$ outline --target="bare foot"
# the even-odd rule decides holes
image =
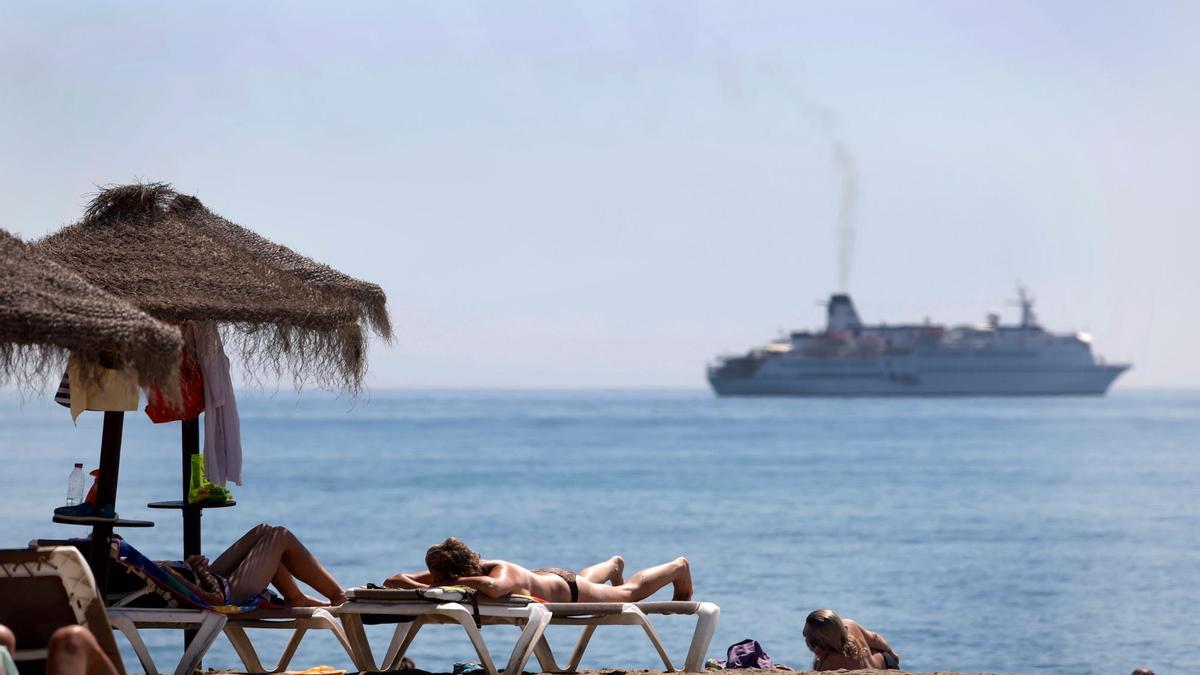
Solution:
[[[691,601],[693,593],[692,579],[690,572],[690,563],[686,558],[680,557],[675,561],[680,567],[673,581],[673,585],[674,591],[673,600],[680,601]]]
[[[620,556],[614,556],[611,560],[613,566],[613,570],[610,581],[613,586],[622,586],[625,582],[623,574],[625,565],[624,559]]]
[[[293,598],[285,598],[285,604],[289,607],[325,607],[330,606],[330,602],[318,599],[302,593],[298,596]]]

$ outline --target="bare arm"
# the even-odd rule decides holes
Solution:
[[[225,603],[225,599],[222,593],[206,590],[188,579],[169,565],[159,565],[160,568],[189,590],[212,605],[220,605]]]
[[[883,636],[878,633],[869,630],[859,624],[857,624],[866,642],[868,647],[874,651],[888,653],[894,656],[898,659],[899,657],[887,642]]]
[[[427,570],[420,572],[416,572],[407,574],[403,573],[397,573],[387,578],[382,585],[386,588],[415,589],[421,589],[428,588],[433,580],[433,575]]]

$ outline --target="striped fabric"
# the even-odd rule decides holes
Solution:
[[[70,385],[68,372],[64,372],[64,373],[59,386],[54,398],[55,402],[65,407],[70,408]]]

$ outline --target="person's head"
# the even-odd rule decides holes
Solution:
[[[1155,675],[1151,669],[1142,667],[1135,669],[1132,673],[1132,675]]]
[[[447,583],[462,577],[482,575],[479,555],[464,543],[456,538],[450,537],[443,542],[429,548],[426,553],[425,560],[427,568],[432,574],[436,583]]]
[[[820,609],[810,613],[806,619],[803,634],[807,645],[819,659],[834,653],[850,657],[856,657],[859,649],[857,643],[848,637],[848,631],[843,621],[836,613],[829,609]]]

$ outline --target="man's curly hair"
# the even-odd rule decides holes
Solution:
[[[479,576],[483,574],[479,555],[460,540],[450,536],[443,542],[429,548],[426,553],[425,560],[427,569],[440,579],[450,581],[461,577],[474,576]]]

